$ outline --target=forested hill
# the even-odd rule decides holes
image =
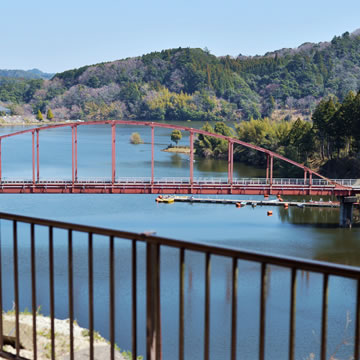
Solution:
[[[0,79],[0,102],[30,103],[32,111],[36,112],[40,109],[44,113],[50,106],[56,118],[62,119],[75,118],[100,119],[109,118],[133,118],[159,120],[238,120],[271,116],[275,109],[299,110],[305,117],[309,117],[321,98],[334,94],[341,102],[350,90],[358,91],[360,87],[360,30],[351,34],[347,33],[334,37],[331,41],[317,44],[306,43],[295,49],[283,49],[260,56],[216,57],[206,49],[177,48],[151,53],[143,56],[89,66],[56,74],[51,80],[36,82],[5,81]]]
[[[37,69],[25,70],[10,70],[0,69],[0,77],[14,78],[29,79],[51,79],[54,75],[55,74],[45,73]]]

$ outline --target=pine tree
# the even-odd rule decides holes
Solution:
[[[43,116],[40,110],[41,109],[39,109],[36,116],[36,119],[40,121],[43,121]]]
[[[47,116],[45,117],[49,120],[51,120],[55,117],[54,116],[50,108],[49,108],[47,112]]]

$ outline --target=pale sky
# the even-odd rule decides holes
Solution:
[[[261,55],[267,52],[286,47],[296,47],[305,42],[329,41],[336,35],[340,35],[347,31],[351,32],[360,27],[360,0],[337,1],[329,0],[224,0],[220,1],[206,0],[96,0],[31,0],[0,0],[0,69],[27,69],[36,68],[48,72],[57,72],[82,66],[136,56],[151,52],[170,48],[185,47],[207,47],[213,55]]]

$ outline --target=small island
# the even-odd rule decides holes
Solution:
[[[190,154],[190,147],[188,146],[175,146],[169,145],[168,147],[160,151],[175,153],[179,153]]]

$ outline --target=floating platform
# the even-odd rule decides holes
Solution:
[[[290,201],[279,201],[278,199],[270,200],[255,200],[233,199],[204,198],[201,197],[185,196],[172,196],[175,202],[201,203],[228,204],[232,205],[241,204],[241,208],[246,205],[250,205],[254,207],[259,206],[281,206],[286,207],[285,205],[289,206],[302,207],[317,207],[315,208],[324,207],[333,208],[340,207],[340,204],[337,202],[326,201],[328,202],[320,201],[310,201],[306,202]]]

